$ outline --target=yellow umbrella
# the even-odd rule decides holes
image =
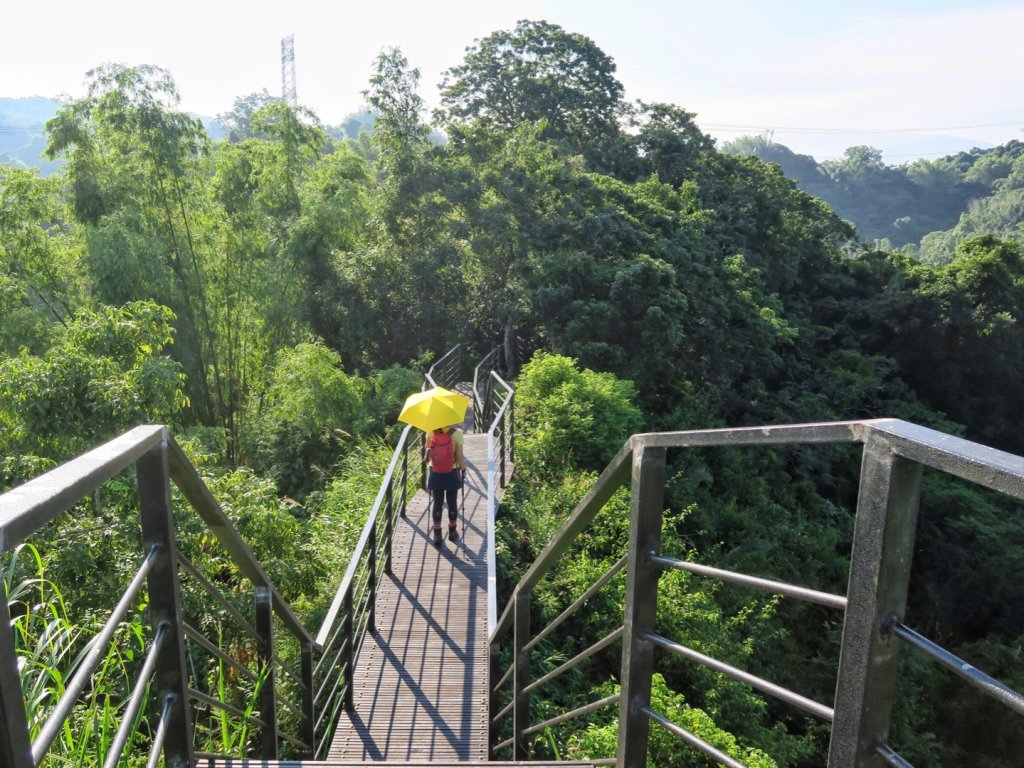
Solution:
[[[441,387],[436,387],[429,390],[411,395],[404,404],[399,420],[412,425],[426,432],[443,427],[461,423],[465,418],[465,414],[470,402],[469,398]]]

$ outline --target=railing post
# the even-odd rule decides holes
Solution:
[[[310,640],[302,643],[301,650],[301,672],[303,684],[302,705],[304,720],[302,732],[302,738],[309,747],[309,751],[305,754],[305,758],[311,760],[315,758],[317,750],[315,728],[316,722],[315,718],[314,685],[314,671],[313,644]]]
[[[185,659],[185,642],[182,625],[180,590],[176,547],[172,525],[168,445],[168,435],[165,429],[161,445],[142,456],[136,463],[141,526],[144,552],[155,546],[160,547],[156,562],[148,577],[149,613],[154,631],[162,624],[166,624],[167,638],[161,647],[156,661],[155,686],[161,707],[167,702],[171,703],[164,744],[165,765],[169,768],[190,768],[193,764],[191,723]]]
[[[406,519],[407,513],[408,481],[408,457],[410,445],[413,441],[412,432],[408,432],[406,441],[403,446],[402,467],[401,498],[401,517]]]
[[[491,420],[491,414],[493,413],[492,396],[492,377],[489,372],[485,385],[484,408],[483,416],[485,423],[489,424]]]
[[[508,413],[506,409],[502,415],[502,420],[500,428],[501,431],[499,449],[499,479],[500,487],[504,488],[506,485],[506,470],[505,466],[506,462],[507,418]]]
[[[658,553],[660,547],[663,510],[666,449],[641,446],[633,449],[628,560],[620,683],[621,689],[617,768],[646,768],[650,721],[642,709],[650,706],[653,665],[653,646],[644,636],[655,629],[657,609],[657,591],[661,568],[649,560],[649,555]]]
[[[371,527],[368,544],[368,606],[369,618],[367,627],[367,631],[371,631],[375,629],[375,600],[377,588],[377,576],[376,572],[377,558],[376,552],[377,548],[377,522],[375,521]]]
[[[346,646],[344,664],[346,683],[344,702],[345,708],[351,712],[354,708],[353,698],[354,676],[354,662],[355,658],[354,647],[354,625],[352,585],[350,585],[344,596],[343,604],[345,612],[345,616],[343,628]]]
[[[511,464],[515,465],[515,445],[516,433],[515,410],[515,392],[513,392],[510,398],[509,405],[509,409],[510,415],[509,419],[510,425],[510,439],[509,460]]]
[[[3,584],[0,608],[0,765],[15,768],[33,768],[34,762],[32,757],[26,713],[18,667],[13,631],[8,605],[6,586]]]
[[[903,617],[909,580],[919,500],[922,467],[917,463],[895,455],[884,438],[869,432],[864,445],[849,581],[848,600],[843,628],[834,716],[828,762],[829,768],[884,765],[874,746],[887,737],[895,689],[899,641],[880,630],[888,616]]]
[[[257,651],[260,666],[264,672],[264,680],[259,693],[260,718],[266,724],[261,733],[262,756],[263,760],[276,760],[278,756],[277,727],[273,632],[273,607],[271,591],[267,585],[257,585],[254,590]]]
[[[393,519],[394,506],[393,499],[393,480],[389,480],[386,492],[385,505],[385,541],[386,545],[385,564],[385,573],[392,574],[392,568]]]
[[[514,699],[513,712],[513,760],[529,760],[529,752],[527,739],[523,732],[529,725],[529,694],[524,691],[529,682],[529,652],[523,649],[530,638],[530,622],[531,592],[521,592],[517,589],[513,598],[515,602],[514,613],[514,653],[513,692]]]
[[[502,675],[500,667],[500,651],[498,643],[489,643],[488,709],[488,759],[494,760],[494,746],[497,742],[497,731],[494,721],[499,711],[497,693],[494,688]]]
[[[422,441],[421,450],[419,450],[420,480],[420,487],[423,491],[427,489],[427,461],[425,457],[427,435],[425,432]]]

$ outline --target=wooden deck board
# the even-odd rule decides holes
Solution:
[[[347,765],[365,761],[429,761],[435,764],[487,760],[488,675],[486,571],[486,434],[466,434],[465,452],[469,471],[458,542],[448,541],[445,521],[445,541],[437,548],[432,542],[427,493],[420,491],[407,508],[407,515],[396,527],[392,550],[392,573],[379,584],[376,600],[376,628],[365,640],[356,664],[353,695],[354,712],[342,712],[327,758],[332,764]]]

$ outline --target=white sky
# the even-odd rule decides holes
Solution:
[[[230,110],[235,98],[266,88],[273,96],[281,93],[280,38],[294,32],[298,99],[331,125],[359,108],[376,55],[386,46],[398,46],[422,75],[421,96],[434,107],[441,72],[461,61],[466,46],[498,29],[511,29],[520,18],[543,19],[586,35],[615,60],[628,98],[671,102],[695,113],[703,130],[722,140],[775,128],[774,140],[820,159],[840,155],[847,145],[868,144],[886,149],[889,162],[903,162],[918,154],[935,155],[958,138],[966,146],[1024,139],[1024,3],[1020,0],[603,0],[508,0],[502,4],[482,0],[327,3],[322,0],[291,0],[279,3],[182,0],[158,3],[147,0],[7,0],[0,8],[0,97],[82,95],[86,71],[105,62],[158,65],[172,72],[185,110],[209,116]]]

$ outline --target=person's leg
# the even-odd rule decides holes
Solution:
[[[453,489],[445,492],[447,497],[449,536],[450,539],[457,540],[458,496],[458,489]]]
[[[435,543],[440,543],[441,539],[441,531],[442,509],[445,498],[445,491],[438,489],[431,491],[433,498],[432,514],[433,528],[433,537]]]

